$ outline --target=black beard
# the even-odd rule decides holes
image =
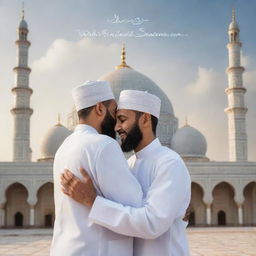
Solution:
[[[106,135],[114,139],[116,139],[116,133],[114,129],[115,127],[116,121],[111,115],[109,111],[107,110],[106,116],[105,117],[101,125],[101,128],[102,134]]]
[[[122,151],[125,152],[129,152],[133,150],[138,146],[141,141],[143,136],[141,131],[138,125],[138,123],[135,123],[129,133],[126,133],[127,135],[124,141],[122,141],[121,146]]]

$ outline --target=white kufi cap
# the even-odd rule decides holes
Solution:
[[[72,96],[74,101],[75,107],[77,112],[82,109],[90,107],[95,105],[99,102],[101,102],[109,100],[114,99],[114,97],[113,93],[109,84],[109,82],[105,81],[86,81],[85,83],[76,87],[72,89]]]
[[[118,109],[127,109],[132,110],[149,113],[158,118],[160,114],[161,102],[160,98],[152,94],[145,92],[147,91],[129,90],[123,90],[120,94],[118,106]]]

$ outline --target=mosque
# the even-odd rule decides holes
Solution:
[[[230,226],[247,225],[256,225],[256,162],[248,162],[247,157],[246,108],[244,100],[245,89],[242,77],[244,69],[240,64],[240,54],[241,42],[239,38],[240,31],[233,9],[232,20],[229,26],[228,33],[229,41],[227,45],[229,56],[229,64],[226,70],[228,78],[228,87],[225,91],[227,95],[228,105],[225,110],[228,120],[229,152],[229,161],[218,162],[210,159],[206,156],[207,148],[207,141],[201,132],[187,123],[182,127],[178,128],[178,119],[175,115],[173,107],[167,95],[151,79],[135,70],[126,64],[125,49],[122,50],[121,63],[111,73],[103,75],[98,79],[109,81],[117,99],[122,89],[134,89],[145,90],[160,97],[162,103],[157,134],[162,144],[178,152],[184,159],[192,177],[192,197],[191,202],[192,210],[190,221],[190,226],[211,226],[226,225]],[[29,75],[31,70],[28,66],[28,52],[30,44],[27,37],[29,32],[27,23],[24,18],[24,12],[18,27],[18,38],[15,43],[17,47],[17,62],[14,68],[15,78],[15,84],[12,90],[14,97],[14,105],[11,110],[14,120],[13,149],[13,162],[0,162],[0,227],[52,227],[54,220],[53,181],[52,173],[54,156],[58,148],[65,138],[71,133],[78,121],[74,108],[67,118],[67,128],[59,122],[47,132],[42,141],[40,158],[35,162],[31,162],[30,133],[30,118],[33,113],[30,103],[30,97],[34,91],[29,87]]]

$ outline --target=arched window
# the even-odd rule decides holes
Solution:
[[[237,39],[237,34],[238,33],[234,32],[234,41],[238,40]]]
[[[221,211],[218,212],[218,225],[223,226],[227,225],[226,224],[226,216],[225,212],[221,210]]]
[[[15,218],[14,222],[16,227],[22,227],[23,225],[23,216],[21,212],[17,212],[14,217]]]
[[[233,42],[234,41],[234,37],[233,33],[230,34],[230,38],[231,40],[229,41]]]

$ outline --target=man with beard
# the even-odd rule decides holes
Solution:
[[[72,94],[79,119],[79,123],[75,129],[74,133],[67,137],[56,153],[54,161],[54,180],[55,220],[53,237],[50,255],[55,256],[63,255],[68,256],[133,256],[133,238],[115,233],[101,226],[91,223],[88,218],[89,213],[89,209],[83,205],[76,202],[69,197],[62,193],[60,183],[60,176],[65,168],[71,168],[76,176],[82,178],[78,168],[82,167],[87,170],[91,178],[88,184],[95,187],[97,194],[114,201],[133,207],[141,207],[143,194],[139,183],[130,171],[125,158],[118,143],[114,140],[115,136],[114,126],[115,122],[116,103],[112,92],[108,82],[102,81],[87,81],[86,83],[73,89]],[[89,200],[86,200],[87,205],[90,205],[90,201],[94,200],[96,195],[88,190],[86,193]]]
[[[121,92],[116,115],[117,121],[115,128],[119,134],[122,142],[121,146],[124,152],[134,150],[135,154],[128,160],[130,169],[140,183],[143,191],[144,202],[142,207],[132,207],[98,196],[94,199],[90,200],[86,195],[87,184],[89,180],[85,172],[83,182],[78,179],[68,171],[62,175],[62,183],[64,192],[75,200],[83,203],[88,206],[92,205],[89,217],[90,220],[115,232],[125,235],[134,236],[134,256],[185,256],[189,255],[189,250],[185,230],[187,224],[184,220],[185,213],[190,201],[191,191],[191,181],[189,173],[182,159],[177,153],[166,147],[162,146],[158,138],[156,138],[156,128],[160,112],[160,99],[154,95],[145,92],[133,90],[126,90]],[[76,180],[66,185],[70,178]],[[90,187],[90,192],[93,193],[93,189]],[[86,201],[90,201],[90,205]]]

